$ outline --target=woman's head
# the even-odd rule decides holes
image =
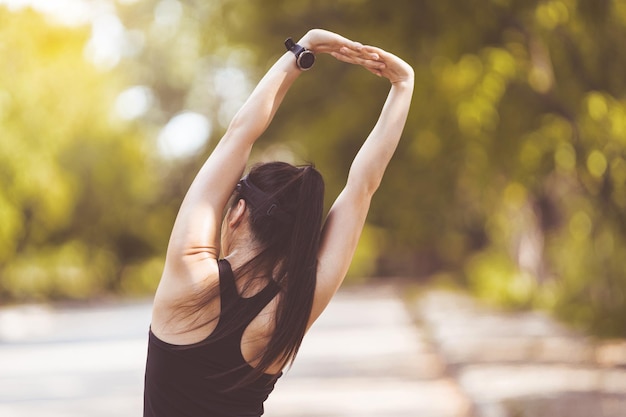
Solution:
[[[254,238],[263,250],[271,252],[273,256],[269,256],[273,261],[288,255],[287,249],[292,246],[292,240],[306,239],[310,244],[319,239],[318,234],[321,228],[324,191],[324,183],[321,174],[311,165],[297,167],[283,162],[272,162],[256,165],[250,170],[249,174],[240,181],[235,191],[235,197],[231,208],[237,205],[240,199],[245,200],[248,210],[248,220]],[[303,248],[309,252],[315,248]],[[298,253],[299,258],[303,255]]]

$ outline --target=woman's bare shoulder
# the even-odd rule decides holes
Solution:
[[[198,300],[199,295],[205,294],[219,286],[219,271],[217,259],[205,259],[190,262],[183,268],[179,267],[173,268],[166,263],[154,299],[152,311],[152,323],[153,329],[172,325],[181,310],[182,306],[189,305]]]

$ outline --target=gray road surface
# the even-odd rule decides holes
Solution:
[[[275,391],[266,404],[266,415],[270,417],[415,417],[460,417],[466,405],[454,382],[443,375],[443,367],[419,330],[413,326],[406,309],[392,289],[386,287],[341,291],[306,337],[296,364],[277,384]],[[143,378],[150,305],[147,301],[88,308],[53,309],[37,306],[27,306],[0,310],[0,416],[5,417],[128,417],[141,415]]]
[[[430,290],[414,303],[414,313],[419,319],[421,328],[428,333],[432,344],[444,359],[450,373],[466,396],[471,399],[476,417],[626,417],[626,340],[595,340],[558,323],[541,312],[508,312],[484,305],[464,294]]]
[[[266,406],[266,416],[274,417],[626,417],[626,340],[599,342],[564,327],[541,313],[514,313],[488,308],[465,295],[431,290],[407,306],[391,287],[378,286],[342,290],[306,337],[295,365],[278,383]],[[88,308],[51,309],[37,306],[0,309],[0,417],[128,417],[141,415],[143,378],[150,305],[147,301]]]

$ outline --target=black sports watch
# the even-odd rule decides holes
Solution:
[[[315,62],[315,56],[313,52],[309,50],[294,42],[291,37],[285,40],[285,45],[288,51],[292,52],[295,56],[296,60],[296,64],[300,70],[306,71],[311,68]]]

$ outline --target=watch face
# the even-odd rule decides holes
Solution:
[[[304,51],[299,57],[298,61],[300,68],[304,69],[308,69],[312,67],[315,61],[315,57],[313,53],[309,51]]]

